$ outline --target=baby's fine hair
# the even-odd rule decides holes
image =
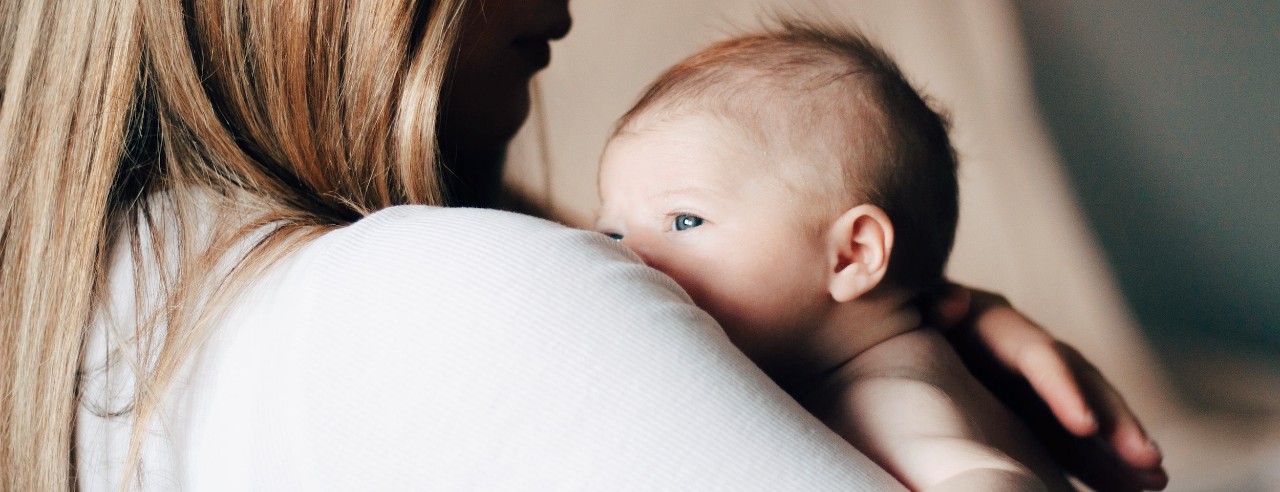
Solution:
[[[929,291],[940,284],[954,240],[958,214],[957,158],[948,136],[948,123],[908,82],[894,61],[881,49],[856,30],[794,20],[780,21],[778,28],[721,41],[673,66],[652,83],[638,102],[618,123],[617,133],[628,132],[653,113],[711,112],[730,119],[759,118],[761,106],[779,106],[790,113],[833,112],[849,107],[864,108],[844,117],[872,119],[858,131],[847,132],[859,155],[845,160],[843,174],[850,196],[842,206],[870,203],[884,210],[894,225],[895,241],[885,282],[917,292]]]

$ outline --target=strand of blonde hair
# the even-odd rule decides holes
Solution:
[[[139,348],[125,362],[139,382],[131,407],[134,429],[120,488],[140,479],[143,438],[173,380],[204,341],[223,308],[276,261],[320,234],[387,206],[408,203],[441,204],[435,133],[438,100],[466,1],[293,2],[145,0],[94,2],[75,0],[0,0],[0,210],[0,383],[0,490],[65,490],[74,488],[74,424],[78,403],[78,369],[86,333],[102,300],[112,247],[123,245],[157,256],[155,264],[169,264],[161,255],[176,254],[177,270],[163,272],[156,312],[141,313],[125,335]],[[267,230],[239,257],[227,257],[233,246]],[[139,246],[142,233],[160,241],[148,253]],[[213,214],[212,223],[238,224],[214,230],[197,230]],[[212,203],[196,206],[196,196],[212,196]]]
[[[134,88],[129,81],[137,70],[137,60],[127,55],[136,48],[135,11],[129,3],[48,0],[7,4],[5,12],[16,15],[6,40],[4,96],[0,112],[0,187],[6,191],[0,210],[0,322],[4,323],[0,357],[5,366],[0,381],[3,446],[0,450],[0,478],[6,490],[52,490],[69,488],[78,358],[97,285],[98,258],[102,254],[108,197],[123,144],[123,128]]]

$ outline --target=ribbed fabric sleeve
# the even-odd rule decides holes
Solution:
[[[151,433],[142,487],[202,490],[882,490],[898,487],[889,476],[804,411],[731,346],[719,328],[675,284],[602,235],[569,229],[533,218],[495,211],[407,206],[387,209],[318,239],[279,264],[243,294],[193,360],[191,372],[168,401],[164,418]],[[82,488],[100,491],[115,485],[129,425],[82,411],[79,430]]]

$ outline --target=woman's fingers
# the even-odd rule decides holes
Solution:
[[[1058,349],[1059,344],[1037,324],[1011,307],[1001,298],[993,296],[984,308],[984,313],[977,323],[983,338],[1003,365],[1025,378],[1035,392],[1048,406],[1059,422],[1075,436],[1091,436],[1097,429],[1097,422],[1071,366]],[[985,293],[979,293],[978,299],[983,301]]]
[[[1098,370],[1074,349],[1055,339],[1034,322],[1011,307],[1002,296],[979,290],[970,290],[968,314],[952,324],[938,324],[952,328],[953,341],[974,370],[1017,410],[1069,471],[1096,490],[1132,490],[1163,489],[1169,479],[1161,466],[1161,455],[1121,396]],[[949,292],[935,306],[933,311],[939,320],[947,320],[941,313],[957,310],[944,305],[960,297]]]
[[[1038,345],[1027,348],[1017,362],[1018,371],[1025,377],[1034,390],[1047,404],[1056,418],[1069,432],[1079,437],[1086,437],[1095,434],[1099,428],[1098,421],[1090,407],[1074,372],[1067,361],[1058,350],[1059,346],[1072,350],[1064,345],[1056,343],[1048,346]]]
[[[1066,347],[1067,352],[1063,354],[1079,368],[1082,380],[1088,382],[1087,387],[1095,389],[1095,394],[1090,399],[1093,405],[1103,417],[1100,437],[1107,441],[1124,462],[1139,470],[1159,471],[1163,456],[1155,442],[1149,437],[1121,395],[1109,384],[1097,369],[1074,350]]]
[[[1016,359],[1003,362],[1023,378],[1051,415],[1046,415],[1039,425],[1034,425],[1069,471],[1096,490],[1128,491],[1162,489],[1167,485],[1168,478],[1161,466],[1161,456],[1122,397],[1096,369],[1073,348],[1050,338],[1043,341],[1028,336]]]
[[[946,331],[962,323],[969,314],[972,303],[972,295],[970,289],[956,284],[950,284],[938,298],[928,307],[927,312],[928,317],[927,321],[930,325]]]
[[[1116,456],[1102,439],[1096,436],[1089,438],[1072,438],[1058,448],[1061,452],[1057,454],[1062,463],[1073,475],[1092,489],[1102,492],[1131,492],[1163,489],[1167,484],[1167,477],[1161,469],[1151,470],[1138,470],[1126,465],[1124,461]]]
[[[1076,432],[1060,414],[1059,419],[1070,432],[1082,438],[1079,454],[1085,457],[1087,466],[1076,467],[1076,471],[1088,483],[1100,490],[1140,490],[1164,489],[1168,482],[1168,477],[1161,465],[1162,456],[1158,448],[1145,432],[1135,415],[1119,393],[1092,364],[1073,348],[1060,342],[1054,342],[1059,362],[1069,370],[1078,384],[1078,390],[1094,415],[1096,424],[1093,432],[1086,433]],[[1037,392],[1049,400],[1046,392],[1037,387]]]

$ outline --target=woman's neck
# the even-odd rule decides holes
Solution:
[[[505,165],[506,145],[482,149],[465,149],[460,146],[442,147],[441,179],[446,193],[447,205],[453,207],[497,208],[502,200],[503,173]]]

